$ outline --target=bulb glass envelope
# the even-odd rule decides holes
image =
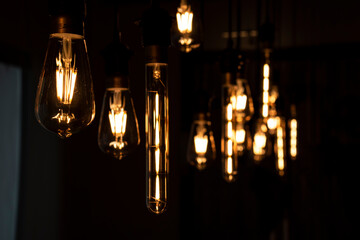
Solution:
[[[104,96],[100,120],[98,139],[98,145],[102,151],[118,159],[122,159],[132,152],[139,145],[140,141],[138,125],[136,114],[130,92],[128,88],[107,88]]]
[[[68,33],[56,33],[50,35],[47,51],[36,95],[35,110],[35,114],[38,121],[42,126],[63,138],[71,136],[74,133],[79,131],[90,124],[94,118],[95,114],[95,104],[93,90],[92,80],[87,52],[85,39],[80,35]]]

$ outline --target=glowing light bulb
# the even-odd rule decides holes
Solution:
[[[129,89],[127,87],[123,88],[117,87],[106,88],[103,102],[98,133],[98,144],[101,150],[117,159],[122,159],[130,154],[140,144],[140,140],[137,117]]]
[[[191,7],[185,0],[181,0],[180,7],[177,8],[177,12],[176,17],[178,30],[180,34],[178,41],[181,47],[180,48],[182,51],[189,52],[193,49],[199,47],[200,45],[196,39],[195,40],[196,36],[193,31],[194,21],[194,14],[191,9]]]
[[[279,125],[277,126],[276,133],[276,138],[275,151],[277,159],[277,169],[280,176],[283,176],[285,172],[285,127],[285,121],[283,118],[279,118]]]
[[[95,114],[95,104],[89,62],[87,54],[85,39],[82,35],[70,33],[54,33],[50,35],[48,47],[36,95],[35,110],[35,114],[38,121],[43,127],[55,133],[62,138],[69,137],[74,133],[79,131],[90,124],[94,118]]]
[[[264,118],[268,117],[269,111],[269,87],[270,67],[268,63],[265,63],[263,67],[263,98],[262,111],[262,115]]]
[[[235,151],[236,141],[236,123],[235,119],[234,112],[236,108],[236,103],[235,86],[230,83],[230,74],[225,74],[225,83],[222,88],[222,142],[221,146],[222,154],[222,171],[224,179],[228,182],[232,182],[236,180],[237,172],[238,161],[237,156],[237,151]]]
[[[296,118],[296,110],[295,105],[291,105],[291,118],[289,119],[290,137],[290,155],[292,160],[295,160],[297,156],[297,141],[298,123]]]
[[[163,212],[166,208],[167,202],[167,182],[169,156],[168,155],[168,108],[167,83],[167,63],[146,63],[146,110],[145,114],[146,130],[146,142],[147,150],[146,154],[147,162],[147,171],[149,182],[147,192],[147,207],[153,212],[158,214]]]
[[[211,129],[211,125],[210,121],[206,120],[205,113],[201,113],[196,115],[191,127],[187,152],[187,159],[189,163],[197,168],[197,169],[202,170],[206,168],[211,161],[215,160],[215,146],[213,134]]]

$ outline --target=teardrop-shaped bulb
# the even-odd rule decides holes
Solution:
[[[45,59],[36,95],[35,110],[35,114],[38,121],[43,127],[57,134],[62,138],[66,138],[79,131],[90,124],[94,118],[95,114],[95,105],[91,73],[85,40],[82,35],[67,33],[56,33],[50,35]]]
[[[199,113],[195,118],[192,124],[190,133],[189,138],[187,153],[187,159],[189,163],[197,168],[197,169],[202,170],[206,168],[215,158],[215,145],[213,133],[211,129],[211,122],[205,119],[205,113]]]
[[[107,88],[104,95],[99,127],[98,132],[98,144],[101,150],[117,159],[121,159],[129,155],[140,143],[138,123],[135,110],[129,89],[127,88]]]

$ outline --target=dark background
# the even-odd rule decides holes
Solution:
[[[130,85],[138,118],[142,144],[135,153],[120,161],[108,157],[101,152],[97,145],[97,130],[105,82],[104,63],[101,52],[113,39],[115,1],[87,0],[87,15],[85,31],[96,99],[96,116],[90,127],[64,141],[42,128],[36,121],[34,114],[35,93],[47,45],[49,30],[48,4],[46,0],[37,1],[13,0],[0,3],[0,61],[23,67],[23,103],[21,168],[17,236],[18,240],[97,239],[330,239],[348,239],[356,233],[356,213],[358,202],[354,196],[358,190],[357,169],[360,127],[357,116],[360,93],[360,63],[359,4],[355,1],[271,0],[271,18],[275,25],[275,36],[273,60],[274,83],[278,84],[281,98],[280,110],[285,116],[289,115],[290,104],[296,104],[299,128],[299,154],[296,162],[290,162],[286,178],[277,177],[270,158],[265,160],[270,164],[255,167],[248,158],[241,162],[239,179],[230,185],[221,178],[220,151],[220,95],[221,77],[219,57],[227,45],[223,35],[228,29],[228,2],[219,0],[193,1],[193,10],[202,13],[203,22],[202,33],[203,45],[202,50],[183,55],[175,46],[169,48],[170,153],[170,178],[168,211],[158,217],[148,211],[145,204],[144,59],[140,28],[135,24],[150,1],[118,1],[123,40],[134,52],[130,65]],[[211,110],[218,156],[214,164],[201,173],[186,163],[186,149],[191,122],[198,102],[197,92],[201,88],[214,98]],[[260,102],[260,87],[258,42],[256,38],[242,38],[242,47],[249,55],[248,76],[255,103]],[[264,19],[257,14],[264,11],[263,1],[243,1],[241,13],[241,30],[255,30]],[[174,17],[180,1],[160,1],[160,5]],[[233,30],[236,29],[236,1],[233,1]]]

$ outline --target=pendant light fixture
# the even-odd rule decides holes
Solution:
[[[45,58],[36,94],[35,109],[35,114],[38,121],[43,127],[55,133],[62,138],[66,138],[79,131],[90,124],[94,118],[95,114],[95,105],[91,73],[84,34],[83,24],[85,16],[85,3],[81,1],[76,1],[62,0],[55,3],[50,2],[51,27],[49,40]]]
[[[152,212],[158,214],[164,212],[167,206],[168,179],[169,165],[169,116],[168,89],[167,85],[168,79],[168,70],[167,49],[170,44],[170,37],[171,19],[167,12],[159,7],[157,1],[152,1],[150,8],[144,12],[141,22],[143,33],[143,43],[145,50],[145,106],[146,104],[145,115],[146,147],[146,201],[148,209]]]
[[[101,150],[117,159],[122,159],[136,149],[140,142],[138,123],[134,106],[129,87],[129,76],[128,62],[132,52],[121,42],[121,33],[119,27],[118,12],[117,10],[115,28],[114,40],[111,44],[107,46],[104,52],[106,75],[107,75],[106,90],[104,95],[98,132],[98,144]]]

